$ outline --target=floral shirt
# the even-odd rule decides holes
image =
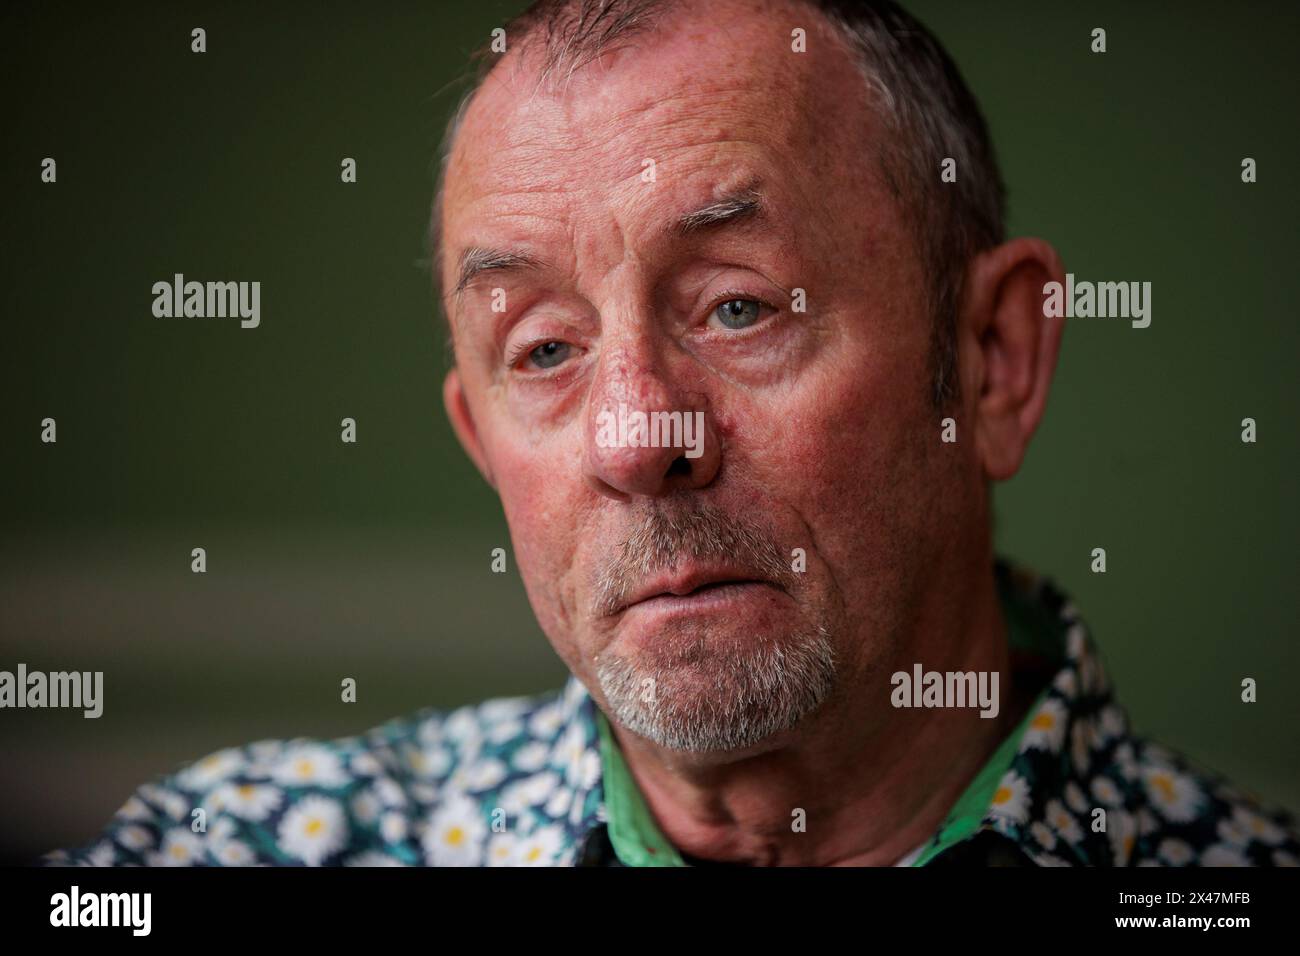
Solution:
[[[344,739],[267,741],[221,750],[136,790],[97,839],[79,849],[53,851],[43,861],[51,865],[250,865],[453,866],[688,865],[657,828],[598,709],[580,682],[571,677],[562,690],[537,697],[498,699],[445,712],[428,709]],[[1292,818],[1262,809],[1252,798],[1173,752],[1132,735],[1108,682],[1096,647],[1072,604],[1045,581],[998,563],[996,572],[1015,654],[1052,662],[1052,675],[1018,728],[998,748],[929,840],[908,858],[913,865],[1170,866],[1297,865],[1300,842]]]

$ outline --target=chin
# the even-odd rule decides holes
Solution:
[[[834,687],[836,672],[835,655],[826,628],[819,627],[769,638],[742,633],[716,634],[712,629],[686,628],[663,633],[659,642],[651,647],[640,642],[623,653],[617,648],[602,655],[595,665],[595,675],[611,716],[629,730],[666,749],[694,753],[721,752],[732,753],[756,747],[794,726],[821,706]]]

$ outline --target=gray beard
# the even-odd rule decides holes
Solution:
[[[731,751],[746,748],[793,726],[824,703],[837,678],[835,656],[827,628],[820,624],[814,632],[794,634],[778,641],[768,641],[738,648],[710,646],[707,633],[698,633],[691,645],[670,654],[648,654],[642,663],[615,654],[596,661],[596,676],[612,716],[627,729],[667,749],[697,752]]]

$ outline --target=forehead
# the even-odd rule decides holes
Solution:
[[[464,118],[448,164],[443,210],[444,273],[452,269],[460,247],[479,241],[484,230],[526,233],[549,227],[572,231],[582,214],[621,204],[651,212],[656,201],[690,184],[732,185],[756,173],[806,183],[810,193],[824,196],[861,178],[876,126],[865,83],[842,39],[815,12],[801,4],[746,4],[697,1],[669,11],[653,30],[620,42],[556,86],[538,83],[541,58],[535,44],[507,54],[486,78]],[[670,189],[639,190],[646,159],[655,161],[657,181]],[[792,50],[792,30],[806,31],[806,52]]]

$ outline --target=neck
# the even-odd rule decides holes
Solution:
[[[902,651],[865,674],[847,674],[832,697],[798,726],[741,755],[696,755],[667,750],[612,724],[630,770],[665,835],[682,853],[702,859],[764,865],[890,865],[930,837],[995,748],[1015,728],[1028,702],[1023,687],[1013,694],[1006,630],[992,574],[972,574],[958,601],[935,600],[917,616],[897,644]],[[981,718],[976,707],[896,708],[891,704],[889,675],[900,670],[910,675],[916,661],[927,671],[998,672],[1001,703],[997,718]]]

